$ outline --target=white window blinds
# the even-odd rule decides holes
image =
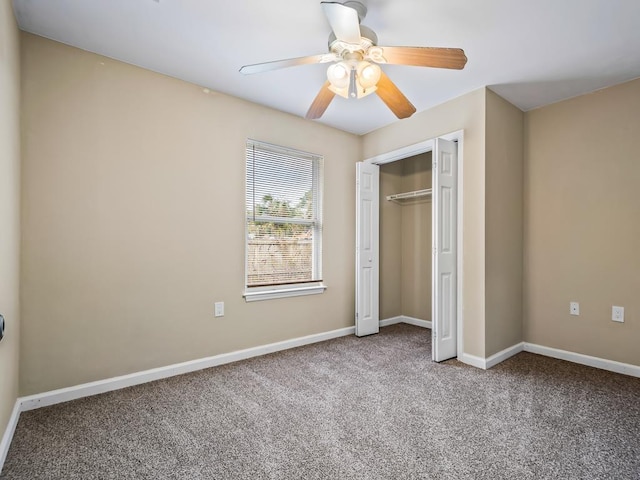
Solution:
[[[322,156],[276,146],[248,139],[246,147],[246,287],[271,287],[321,281],[322,189]]]

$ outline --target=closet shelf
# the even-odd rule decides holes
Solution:
[[[432,189],[423,189],[419,190],[389,195],[385,198],[389,201],[393,201],[397,203],[405,203],[405,201],[414,199],[422,197],[431,197]]]

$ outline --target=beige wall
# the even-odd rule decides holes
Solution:
[[[459,130],[464,130],[464,147],[462,168],[463,200],[462,210],[463,240],[462,250],[463,263],[462,296],[464,331],[464,352],[479,357],[484,357],[485,349],[485,104],[486,96],[484,87],[465,95],[363,136],[363,157],[368,158]]]
[[[431,187],[431,151],[405,159],[381,165],[380,174],[380,319],[387,319],[401,315],[405,315],[420,319],[431,320],[431,202],[422,200],[406,202],[402,204],[385,200],[388,195]]]
[[[23,218],[21,391],[28,394],[341,327],[353,324],[353,208],[353,162],[458,130],[464,130],[463,191],[463,279],[464,352],[484,358],[521,340],[640,365],[637,289],[640,285],[638,249],[640,206],[636,190],[640,169],[634,155],[638,148],[640,80],[523,114],[485,87],[360,138],[214,92],[206,95],[199,87],[24,33],[22,37]],[[248,137],[325,154],[325,279],[330,289],[322,295],[247,304],[242,300],[244,140]],[[0,345],[0,428],[5,423],[16,396],[18,333],[19,188],[20,184],[18,34],[9,1],[0,8],[0,100],[11,107],[0,111],[0,216],[6,229],[0,242],[0,310],[8,318],[8,336]],[[381,259],[381,290],[393,292],[381,299],[381,319],[407,312],[400,285],[404,282],[401,256],[383,255]],[[380,244],[402,242],[405,236],[383,226]],[[610,321],[612,304],[626,306],[626,324]],[[226,316],[219,320],[212,317],[213,301],[226,301]],[[581,317],[568,316],[568,301],[581,301]],[[395,186],[403,187],[400,173],[384,172]],[[400,207],[384,202],[382,212]]]
[[[344,208],[355,204],[355,161],[361,158],[360,138],[309,121],[220,94],[206,94],[196,86],[25,33],[22,38],[23,134],[23,327],[21,385],[23,395],[354,325],[354,208]],[[324,279],[329,289],[321,295],[247,303],[241,297],[244,281],[244,144],[248,137],[325,155],[324,238]],[[225,301],[226,317],[213,318],[213,301]]]
[[[523,182],[524,116],[523,112],[487,88],[486,111],[486,263],[486,357],[521,342],[523,338],[522,317],[523,313],[522,294],[523,273],[522,269],[523,255]]]
[[[525,341],[623,362],[640,365],[640,195],[640,163],[638,155],[640,148],[640,79],[631,82],[528,112],[525,123],[525,286]],[[625,324],[611,322],[611,305],[625,306]],[[569,316],[569,301],[580,301],[580,316]]]
[[[402,315],[402,212],[402,205],[386,200],[386,196],[397,193],[402,192],[402,161],[397,161],[380,166],[380,213],[379,242],[380,255],[379,264],[380,268],[379,279],[379,319],[387,319]]]
[[[19,273],[20,219],[19,199],[20,195],[20,123],[19,34],[12,9],[12,1],[0,1],[0,223],[1,227],[0,244],[0,312],[6,319],[6,335],[0,343],[0,439],[4,433],[6,426],[18,394],[19,357]]]
[[[432,265],[431,220],[432,202],[424,197],[416,201],[408,201],[401,207],[402,223],[402,283],[401,295],[402,303],[402,315],[424,320],[431,320],[431,285]],[[402,192],[431,188],[431,151],[401,161],[403,169],[402,182]]]

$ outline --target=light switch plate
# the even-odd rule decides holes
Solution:
[[[216,317],[220,317],[224,316],[224,302],[215,302],[214,316]]]
[[[623,323],[624,323],[624,307],[618,306],[613,306],[612,309],[612,321]]]

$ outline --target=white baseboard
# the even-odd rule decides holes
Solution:
[[[456,359],[462,362],[469,365],[486,370],[489,369],[507,359],[523,351],[524,347],[524,342],[520,342],[497,353],[486,358],[484,358],[464,353]]]
[[[486,365],[486,370],[523,351],[524,347],[524,342],[520,342],[497,353],[485,359]]]
[[[469,365],[486,370],[523,351],[563,360],[579,364],[640,378],[640,366],[605,359],[539,345],[525,342],[521,342],[491,356],[487,359],[464,353],[457,360]]]
[[[400,316],[392,317],[385,319],[379,321],[379,326],[383,327],[399,323],[404,323],[425,328],[432,329],[432,321],[423,320],[407,316],[401,315]]]
[[[403,314],[401,322],[420,327],[425,328],[431,329],[432,327],[432,322],[427,320],[424,320],[412,317],[406,316],[405,317]]]
[[[19,398],[21,411],[26,411],[107,392],[204,369],[301,346],[349,335],[355,334],[355,326],[306,336],[246,349],[148,370],[65,388]]]
[[[385,319],[379,321],[379,325],[380,327],[384,327],[399,323],[402,323],[402,316],[395,316],[397,317],[393,317]]]
[[[2,437],[0,441],[0,473],[2,471],[7,454],[19,419],[21,408],[20,399],[17,399],[13,409],[6,428]]]
[[[457,357],[457,360],[468,365],[478,368],[486,370],[486,359],[466,353],[463,353]]]
[[[605,359],[572,352],[524,342],[524,351],[567,361],[597,368],[613,372],[636,377],[640,377],[640,366]]]

